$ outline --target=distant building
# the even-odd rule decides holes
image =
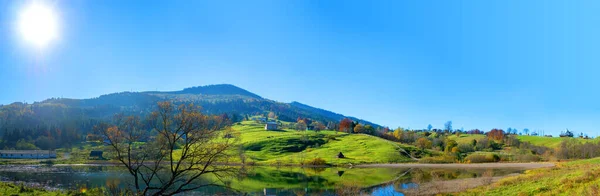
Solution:
[[[9,159],[47,159],[56,158],[56,153],[55,151],[45,150],[0,150],[0,158]]]
[[[265,126],[265,130],[277,130],[278,128],[278,126],[276,122],[267,122]]]

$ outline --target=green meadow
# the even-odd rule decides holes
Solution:
[[[265,130],[263,126],[250,121],[246,121],[232,127],[239,132],[240,142],[248,162],[253,162],[259,164],[292,164],[297,165],[309,160],[317,158],[324,159],[327,164],[336,165],[371,163],[395,163],[408,162],[413,161],[408,157],[400,153],[401,147],[416,150],[414,147],[384,140],[384,139],[364,134],[351,134],[334,131],[299,131],[286,129],[269,131]],[[338,158],[337,156],[341,152],[346,158]]]
[[[551,148],[555,148],[560,146],[561,142],[565,141],[566,140],[574,140],[582,143],[594,141],[598,141],[599,140],[591,139],[574,138],[566,137],[551,137],[535,136],[531,136],[521,135],[516,137],[523,142],[528,142],[534,145],[539,146],[543,146]]]
[[[457,143],[462,144],[469,144],[474,140],[479,140],[485,138],[486,136],[482,134],[460,134],[459,136],[453,135],[449,135],[448,138],[449,139],[455,140]]]
[[[490,185],[476,188],[456,195],[548,195],[600,195],[600,158],[589,159],[557,163],[556,167],[530,170],[520,175],[512,177],[508,177]]]

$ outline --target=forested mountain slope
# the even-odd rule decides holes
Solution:
[[[232,121],[241,121],[244,117],[256,115],[264,115],[273,112],[280,120],[294,122],[299,118],[308,118],[326,124],[330,122],[337,123],[346,116],[322,109],[313,107],[296,102],[284,103],[270,100],[233,85],[224,84],[187,88],[180,91],[162,92],[158,91],[140,92],[126,92],[114,93],[88,99],[81,99],[53,98],[31,104],[17,102],[9,105],[0,106],[0,133],[5,135],[5,138],[15,139],[14,144],[20,139],[36,140],[37,137],[43,136],[55,141],[62,137],[66,141],[85,137],[96,123],[103,121],[110,121],[115,114],[120,113],[127,115],[135,115],[144,116],[155,109],[157,101],[172,101],[178,104],[192,104],[201,106],[203,113],[218,115],[227,115]],[[355,121],[376,126],[380,126],[370,122],[352,117],[347,117]]]

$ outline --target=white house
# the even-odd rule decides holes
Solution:
[[[56,158],[56,153],[55,151],[45,150],[0,150],[0,158],[9,159],[45,159]]]
[[[277,123],[275,122],[267,122],[265,126],[265,130],[275,130],[279,129],[277,127]]]

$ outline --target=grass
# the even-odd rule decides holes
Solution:
[[[350,134],[328,130],[319,132],[311,131],[298,131],[289,129],[270,131],[264,130],[264,125],[250,120],[235,124],[232,128],[238,132],[238,140],[245,154],[247,163],[270,165],[286,164],[291,165],[299,165],[304,162],[316,158],[323,158],[328,165],[339,165],[369,163],[387,163],[410,162],[410,158],[400,153],[400,147],[410,152],[419,151],[415,146],[401,144],[364,134]],[[95,163],[103,160],[88,160],[90,151],[95,150],[104,151],[104,157],[111,157],[109,148],[100,143],[86,142],[67,149],[57,149],[58,159],[51,161],[56,164],[72,164]],[[232,149],[229,153],[237,156],[231,156],[232,162],[241,162],[238,149]],[[346,158],[336,158],[341,151]],[[9,164],[9,162],[0,162],[0,164]],[[174,153],[180,153],[177,149]],[[22,162],[25,160],[17,160]]]
[[[57,159],[53,162],[59,164],[81,164],[85,163],[98,162],[98,160],[89,160],[89,156],[90,152],[94,150],[103,151],[103,157],[110,157],[110,152],[108,147],[99,142],[85,142],[74,146],[74,147],[70,148],[63,148],[57,150]]]
[[[0,195],[5,196],[3,195],[18,196],[92,196],[105,195],[106,191],[105,189],[101,188],[85,189],[64,191],[58,190],[47,190],[43,188],[35,187],[29,187],[25,185],[5,182],[0,182]]]
[[[534,145],[539,146],[543,146],[553,148],[559,147],[562,141],[572,139],[583,143],[585,142],[598,141],[593,139],[572,138],[562,137],[564,138],[558,137],[552,137],[534,136],[522,135],[518,135],[516,138],[523,142],[528,142]],[[460,136],[452,135],[448,136],[448,139],[456,140],[458,144],[466,143],[471,143],[473,139],[478,140],[485,138],[486,136],[482,134],[461,134]]]
[[[479,140],[485,138],[486,136],[482,134],[460,134],[459,136],[453,135],[448,136],[448,140],[449,139],[455,140],[458,144],[469,144],[474,140]]]
[[[261,164],[299,164],[304,161],[315,158],[323,158],[328,164],[335,165],[370,163],[384,163],[407,162],[412,159],[400,154],[398,144],[379,138],[363,134],[350,134],[333,131],[322,131],[318,132],[312,131],[279,130],[275,131],[266,131],[262,126],[251,121],[246,121],[232,127],[240,133],[241,144],[249,161]],[[336,157],[341,151],[346,158],[338,158]]]
[[[39,188],[35,188],[27,187],[23,185],[19,185],[11,183],[0,182],[0,195],[9,195],[30,196],[59,196],[66,195],[65,193],[58,191],[49,191]]]
[[[456,195],[599,195],[600,193],[600,162],[600,158],[581,160],[562,163],[558,163],[556,167],[552,168],[544,168],[526,171],[524,174],[512,177],[508,177],[488,186],[472,189]]]
[[[590,139],[574,138],[562,137],[564,138],[558,137],[553,137],[533,136],[520,135],[516,137],[521,141],[530,143],[537,146],[543,146],[551,148],[555,148],[560,146],[561,142],[565,140],[572,139],[583,143],[592,141],[596,141],[598,140]]]

